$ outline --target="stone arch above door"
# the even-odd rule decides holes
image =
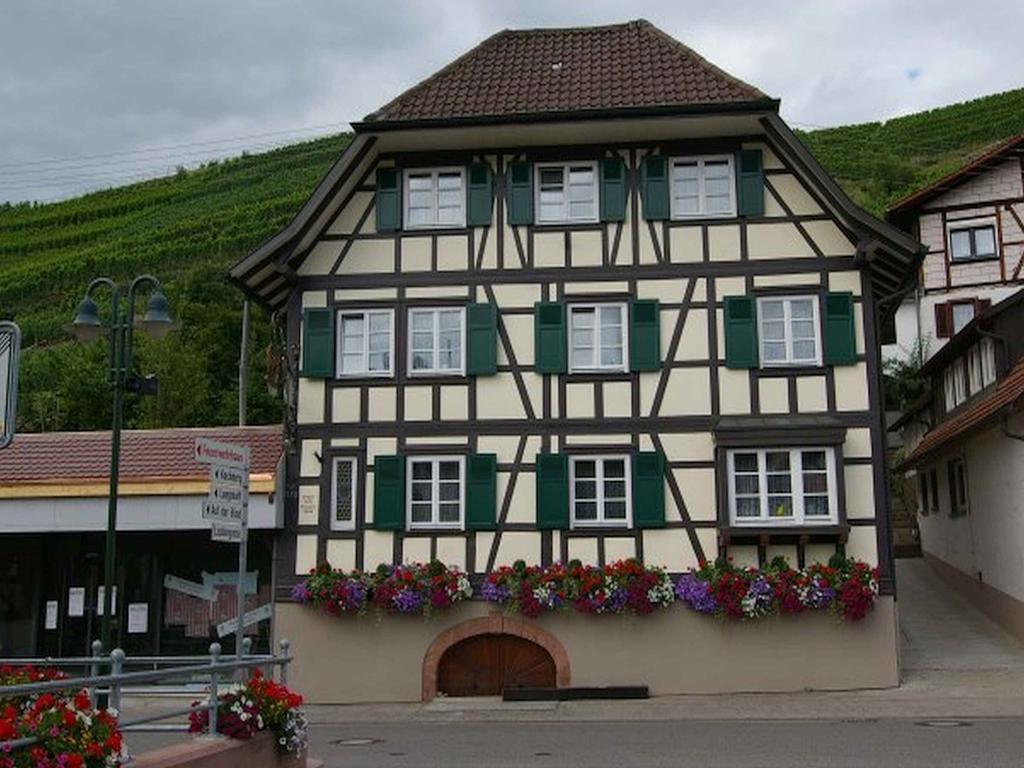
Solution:
[[[454,626],[439,634],[430,645],[424,657],[422,672],[422,701],[432,700],[437,695],[437,678],[439,665],[442,657],[449,648],[462,641],[478,635],[513,635],[530,641],[540,646],[550,654],[555,664],[557,688],[569,687],[571,678],[569,657],[562,643],[551,633],[534,623],[496,613],[487,616],[471,619]]]

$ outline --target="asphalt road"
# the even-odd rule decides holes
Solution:
[[[413,723],[314,725],[311,730],[311,754],[323,760],[328,768],[423,768],[437,766],[447,768],[582,766],[589,768],[641,766],[645,768],[697,766],[709,768],[850,766],[877,768],[884,766],[971,766],[975,767],[1024,766],[1024,718],[952,721],[872,720],[864,721],[714,721],[511,723]]]

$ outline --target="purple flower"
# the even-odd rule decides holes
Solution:
[[[626,605],[628,597],[626,590],[617,587],[609,592],[601,609],[602,613],[618,613],[622,611]]]
[[[691,608],[701,613],[711,614],[715,612],[717,605],[712,590],[711,584],[699,579],[693,573],[685,573],[676,581],[675,592],[677,600],[686,603]]]
[[[298,603],[309,603],[310,595],[306,582],[304,581],[294,585],[291,591],[291,598]]]
[[[500,603],[504,603],[508,601],[509,597],[509,591],[506,585],[485,581],[482,586],[480,594],[485,601]]]
[[[399,612],[404,613],[416,613],[421,609],[422,603],[422,599],[420,595],[412,590],[406,589],[402,589],[393,596],[393,603]]]
[[[835,596],[835,591],[824,580],[812,579],[810,583],[800,595],[801,601],[806,607],[814,609],[821,609],[828,608],[834,600]]]

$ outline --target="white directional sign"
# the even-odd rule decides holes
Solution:
[[[240,526],[245,519],[247,511],[244,503],[227,503],[208,498],[203,504],[202,509],[202,518],[222,523],[233,523]]]
[[[211,540],[220,542],[233,543],[238,543],[242,542],[243,530],[241,526],[217,522],[213,522],[211,529]]]
[[[164,587],[178,592],[212,602],[215,598],[215,591],[213,587],[204,584],[191,581],[168,574],[164,578]]]
[[[242,619],[243,626],[249,626],[264,620],[270,619],[272,615],[272,605],[268,603],[250,611],[247,611]],[[219,624],[217,626],[218,637],[222,638],[237,631],[239,622],[238,620],[233,618]]]
[[[249,467],[250,452],[248,447],[205,438],[197,438],[195,444],[195,458],[197,462],[245,470]]]
[[[18,364],[20,352],[20,329],[12,322],[0,322],[0,448],[4,448],[12,441],[15,430],[18,372]]]
[[[210,468],[210,478],[211,484],[222,485],[230,485],[243,486],[247,485],[247,475],[245,470],[232,467],[214,464]]]

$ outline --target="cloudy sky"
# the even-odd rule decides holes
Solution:
[[[782,115],[793,124],[808,128],[882,119],[1024,85],[1018,24],[997,21],[1019,18],[1019,0],[805,0],[692,2],[687,0],[617,3],[604,0],[419,0],[277,0],[123,0],[0,0],[0,200],[49,200],[162,173],[209,158],[260,150],[345,127],[501,28],[602,24],[643,16],[728,71],[782,99]]]

